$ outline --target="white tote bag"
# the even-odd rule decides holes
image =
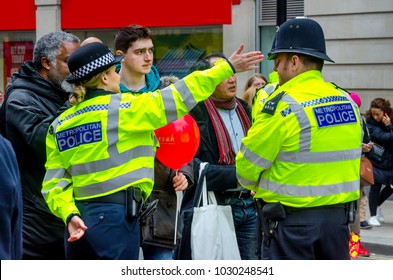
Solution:
[[[202,199],[202,205],[199,207],[194,207],[193,217],[191,227],[191,255],[193,260],[239,260],[241,259],[238,247],[232,213],[231,206],[229,205],[218,205],[213,191],[207,192],[206,185],[206,179],[202,171],[209,164],[205,163],[201,163],[199,173],[199,180],[203,180],[202,187],[203,187],[198,205]]]

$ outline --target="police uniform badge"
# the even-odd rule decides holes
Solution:
[[[279,102],[282,98],[285,93],[286,92],[282,91],[270,100],[267,101],[264,106],[261,112],[266,113],[272,115],[274,115],[275,112],[278,104]]]

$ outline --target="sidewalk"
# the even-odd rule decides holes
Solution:
[[[361,230],[361,241],[365,248],[370,251],[370,253],[378,254],[382,255],[393,256],[393,200],[386,200],[381,206],[385,221],[381,227],[374,227],[371,229],[365,230]],[[369,213],[369,209],[367,209],[367,218],[370,217]]]

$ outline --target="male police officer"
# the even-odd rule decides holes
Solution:
[[[359,176],[362,129],[359,111],[346,92],[323,80],[321,73],[324,60],[333,62],[326,54],[325,41],[323,31],[319,24],[313,20],[305,18],[297,18],[284,22],[277,32],[275,45],[269,55],[269,59],[274,59],[274,70],[278,72],[280,86],[268,97],[262,110],[256,117],[255,122],[242,142],[242,146],[236,158],[236,167],[238,179],[243,186],[256,192],[255,198],[261,198],[265,204],[262,211],[264,222],[263,258],[272,259],[349,259],[348,251],[349,233],[347,220],[348,204],[359,197]]]

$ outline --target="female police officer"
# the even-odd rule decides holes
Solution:
[[[241,53],[243,45],[229,58],[230,63],[223,60],[211,69],[194,73],[173,85],[162,90],[141,95],[136,97],[130,94],[115,94],[119,89],[119,76],[115,70],[115,64],[121,60],[122,56],[114,56],[105,44],[96,42],[81,47],[69,57],[68,64],[71,74],[67,81],[75,84],[75,96],[77,104],[60,115],[52,124],[47,135],[47,151],[46,174],[43,184],[43,193],[51,211],[68,225],[67,259],[139,259],[140,237],[138,215],[141,201],[149,196],[153,186],[154,160],[156,143],[153,131],[183,116],[199,102],[207,98],[220,82],[238,72],[256,69],[255,63],[260,62],[263,57],[260,52]]]

